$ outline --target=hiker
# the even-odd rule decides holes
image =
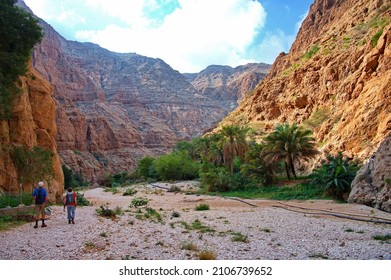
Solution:
[[[44,183],[42,181],[38,183],[38,188],[35,188],[32,194],[32,196],[35,201],[35,219],[36,223],[34,227],[34,228],[38,228],[38,223],[40,214],[41,214],[42,222],[42,227],[46,227],[45,220],[45,209],[47,202],[47,193],[45,188],[43,188]]]
[[[67,192],[64,198],[64,210],[65,212],[65,207],[67,207],[67,213],[68,223],[71,224],[75,224],[74,220],[75,216],[75,212],[77,204],[77,197],[75,192],[73,192],[72,188],[68,187]]]

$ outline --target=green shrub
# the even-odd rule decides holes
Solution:
[[[372,46],[373,48],[377,46],[378,41],[383,32],[383,29],[380,30],[376,33],[375,34],[372,38],[371,40]]]
[[[123,196],[132,196],[136,194],[137,192],[137,190],[132,188],[128,188],[123,194]]]
[[[243,235],[243,234],[239,232],[235,232],[231,234],[233,235],[233,236],[231,240],[234,242],[241,242],[246,243],[248,242],[248,238],[247,235]]]
[[[49,150],[47,150],[41,147],[37,146],[30,148],[23,146],[15,146],[10,149],[11,158],[17,170],[18,177],[19,181],[25,184],[37,182],[45,179],[49,181],[53,178],[54,174],[53,167],[53,153]]]
[[[162,180],[190,180],[194,179],[198,177],[199,166],[198,163],[191,159],[187,153],[183,152],[178,152],[170,154],[161,156],[154,161],[154,165],[157,172]]]
[[[115,215],[119,215],[123,214],[123,210],[122,207],[118,206],[116,206],[113,211]]]
[[[387,234],[385,235],[377,235],[373,236],[373,239],[376,240],[383,241],[381,242],[391,243],[391,234]]]
[[[195,210],[197,211],[201,211],[210,210],[210,209],[209,205],[205,204],[200,204],[196,206]]]
[[[206,187],[209,192],[224,192],[230,190],[231,186],[231,177],[227,169],[222,167],[217,167],[219,168],[212,168],[208,170],[205,172],[201,172],[200,175],[200,181],[202,185],[202,186]]]
[[[142,206],[146,206],[148,203],[148,199],[144,197],[136,197],[132,199],[131,204],[130,206],[133,207],[137,208]]]
[[[78,188],[87,186],[89,183],[83,180],[79,173],[78,173],[64,165],[62,165],[62,168],[64,176],[64,188],[66,189],[70,187],[74,188]]]
[[[91,202],[87,200],[84,196],[84,194],[77,192],[76,191],[77,205],[80,206],[90,206],[91,204]]]
[[[23,213],[18,213],[14,215],[6,216],[0,216],[0,231],[3,230],[7,230],[15,226],[18,226],[26,223],[27,222],[32,222],[34,219],[32,213],[24,212],[25,213],[21,212]]]
[[[335,197],[340,200],[344,200],[346,195],[350,192],[350,187],[351,183],[355,177],[358,167],[356,163],[352,162],[348,159],[344,158],[340,151],[336,157],[331,155],[327,156],[327,160],[323,162],[321,167],[314,169],[311,175],[311,184],[315,186],[319,186],[324,188],[327,193]]]
[[[107,205],[103,206],[103,205],[99,207],[101,208],[96,209],[97,214],[103,217],[110,218],[116,218],[116,214],[114,210],[110,209]]]
[[[154,178],[153,165],[155,159],[152,157],[147,156],[138,161],[137,172],[138,176],[142,177],[145,179],[150,178]]]
[[[304,59],[308,60],[310,59],[319,51],[320,47],[316,45],[315,45],[311,47],[311,49],[304,54]]]
[[[162,218],[159,212],[158,212],[152,208],[146,208],[146,214],[145,212],[144,217],[151,220],[151,221],[158,222],[162,222]]]
[[[32,203],[32,198],[31,193],[23,193],[21,196],[20,194],[16,195],[12,194],[8,195],[4,195],[0,196],[0,208],[4,208],[9,206],[12,207],[16,207],[21,204],[21,202],[25,205],[31,205]]]

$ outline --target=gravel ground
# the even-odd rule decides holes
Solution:
[[[170,192],[140,185],[135,196],[107,193],[100,188],[85,191],[85,197],[93,202],[93,206],[77,207],[75,224],[69,224],[61,206],[52,206],[52,214],[47,222],[48,227],[33,229],[33,223],[23,225],[0,233],[0,260],[64,260],[81,259],[85,260],[114,259],[163,260],[186,259],[198,259],[200,254],[208,252],[217,259],[237,260],[252,260],[261,259],[272,260],[329,259],[348,260],[391,259],[391,243],[375,240],[374,236],[391,234],[391,225],[365,222],[320,215],[298,213],[275,207],[279,202],[262,200],[247,200],[255,207],[237,200]],[[330,210],[347,213],[361,214],[391,219],[391,214],[379,211],[362,205],[338,204],[328,201],[296,201],[289,204],[308,208]],[[139,195],[149,198],[148,206],[159,213],[161,221],[155,216],[146,217],[146,207],[138,209],[129,207],[131,200]],[[111,210],[117,206],[122,208],[123,214],[114,219],[106,218],[97,215],[96,210],[102,205],[107,205]],[[210,205],[210,211],[195,211],[195,207],[201,203]],[[181,184],[183,188],[193,186]],[[173,218],[173,211],[178,217]]]

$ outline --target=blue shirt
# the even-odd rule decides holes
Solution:
[[[40,187],[35,189],[34,190],[32,196],[35,197],[37,197],[38,193],[38,191],[41,191],[42,192],[42,196],[45,198],[45,202],[46,200],[47,194],[46,189],[42,188],[44,187]]]

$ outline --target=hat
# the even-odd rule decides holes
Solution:
[[[38,186],[43,186],[44,184],[41,180],[38,184]]]

